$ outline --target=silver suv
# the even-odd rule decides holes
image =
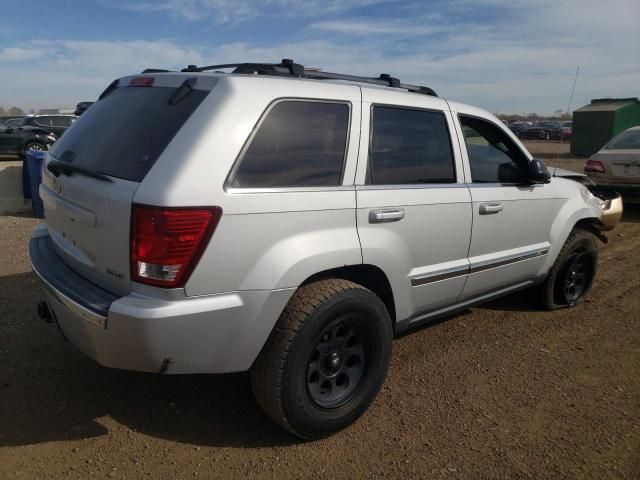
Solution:
[[[47,222],[36,229],[30,243],[31,263],[44,288],[45,301],[39,304],[40,316],[56,323],[67,340],[102,366],[166,374],[250,372],[257,402],[272,419],[301,438],[318,438],[352,423],[368,408],[385,380],[394,334],[449,313],[526,287],[545,309],[580,304],[591,287],[597,264],[596,237],[601,235],[602,202],[576,181],[553,177],[499,120],[483,110],[440,98],[429,88],[403,84],[393,77],[364,78],[309,70],[288,60],[278,64],[238,64],[186,69],[181,72],[150,70],[114,81],[47,154],[41,190]]]

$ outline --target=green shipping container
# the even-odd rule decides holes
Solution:
[[[640,125],[640,101],[636,98],[625,98],[623,99],[593,99],[590,104],[573,111],[573,116],[571,144],[571,154],[589,156],[595,153],[614,136],[631,127]]]

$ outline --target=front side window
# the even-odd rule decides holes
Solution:
[[[276,103],[268,112],[258,127],[254,135],[239,161],[238,165],[229,186],[253,188],[315,186],[340,186],[345,157],[349,123],[349,105],[342,103],[291,100]]]
[[[474,117],[462,116],[459,117],[462,128],[469,160],[472,179],[473,183],[512,183],[526,168],[528,161],[524,154],[502,129],[488,121]]]
[[[372,111],[372,122],[367,183],[378,185],[440,183],[455,183],[455,168],[450,138],[444,114],[440,112],[381,106],[375,106]]]

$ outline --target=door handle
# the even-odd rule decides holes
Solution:
[[[380,223],[393,222],[398,221],[404,218],[404,209],[377,209],[369,211],[369,223]]]
[[[493,214],[498,213],[503,210],[502,209],[502,205],[499,203],[484,203],[480,205],[479,209],[479,213],[482,214]]]

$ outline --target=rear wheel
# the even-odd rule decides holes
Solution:
[[[294,434],[305,439],[319,438],[344,428],[365,412],[376,396],[384,381],[390,360],[392,336],[391,320],[384,304],[374,293],[359,285],[342,279],[331,279],[311,283],[300,288],[292,298],[285,309],[251,370],[252,385],[257,402],[272,419]]]
[[[598,252],[595,237],[587,231],[577,228],[572,231],[550,271],[544,283],[537,287],[537,299],[543,308],[551,310],[566,307],[572,307],[578,305],[584,301],[592,286],[597,269]]]
[[[45,151],[47,150],[47,146],[39,142],[31,141],[26,144],[24,148],[24,152],[25,154],[30,150]]]

